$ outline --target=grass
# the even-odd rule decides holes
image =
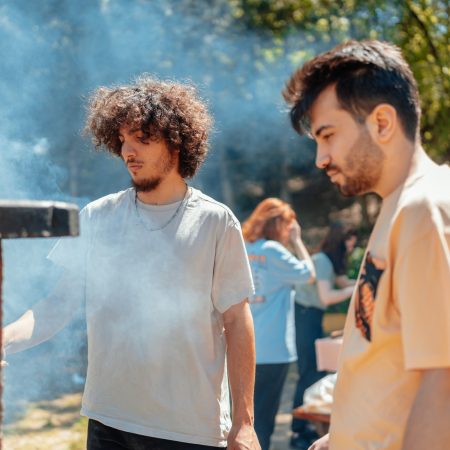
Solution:
[[[84,450],[86,445],[87,418],[79,416],[81,394],[75,394],[67,394],[54,400],[32,403],[21,418],[4,426],[3,448],[11,450]]]

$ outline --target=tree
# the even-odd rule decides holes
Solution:
[[[450,7],[448,2],[440,0],[407,0],[400,2],[389,0],[341,0],[337,1],[323,0],[314,1],[308,0],[229,0],[235,17],[245,28],[259,31],[272,40],[272,46],[261,51],[260,58],[268,64],[272,64],[275,58],[288,58],[295,66],[311,56],[311,47],[316,52],[335,43],[351,38],[377,38],[391,41],[400,46],[414,73],[421,93],[423,114],[421,131],[424,144],[431,155],[440,160],[450,160],[450,143],[448,131],[448,118],[450,114],[450,74],[449,27]]]

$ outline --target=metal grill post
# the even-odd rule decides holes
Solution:
[[[3,269],[2,246],[2,239],[11,238],[48,237],[67,236],[77,236],[79,233],[78,208],[76,205],[60,202],[38,201],[0,201],[0,325],[3,326],[3,300],[2,293]],[[2,369],[0,369],[0,423],[3,424],[3,376]],[[3,336],[0,332],[0,348],[3,348]],[[2,431],[0,428],[0,450],[2,449]]]

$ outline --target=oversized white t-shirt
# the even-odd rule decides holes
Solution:
[[[76,239],[64,238],[59,241],[49,256],[55,263],[84,276],[88,342],[88,369],[81,413],[114,428],[139,434],[189,443],[224,447],[230,426],[229,398],[225,359],[226,346],[222,315],[229,307],[242,301],[253,293],[251,274],[239,223],[228,208],[191,187],[189,196],[167,226],[157,232],[151,230],[167,223],[181,204],[150,206],[135,202],[135,191],[131,189],[104,197],[87,205],[81,212],[81,237]]]

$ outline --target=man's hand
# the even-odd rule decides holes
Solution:
[[[308,450],[328,450],[329,448],[329,434],[327,434],[325,435],[316,441],[310,446]]]
[[[237,426],[233,425],[229,433],[227,442],[227,446],[228,450],[261,450],[261,448],[253,426],[249,425]]]

